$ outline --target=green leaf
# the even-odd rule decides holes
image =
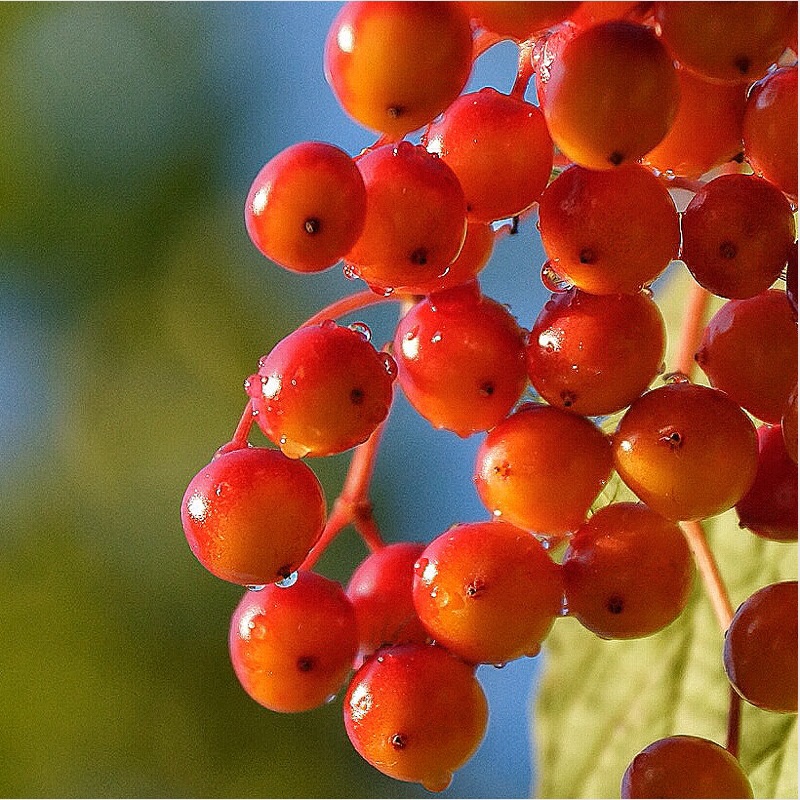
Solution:
[[[642,640],[601,641],[572,618],[558,619],[544,646],[545,665],[532,719],[536,797],[619,797],[620,782],[627,765],[638,752],[656,739],[675,734],[691,734],[705,737],[725,745],[730,689],[722,664],[723,635],[698,575],[690,601],[682,616],[662,632]],[[772,582],[797,578],[797,544],[766,541],[740,528],[734,511],[703,523],[734,608],[760,587]],[[796,715],[771,714],[742,702],[740,761],[750,778],[756,797],[798,798]],[[672,308],[667,311],[668,328],[672,333],[681,308],[670,291]],[[676,281],[685,285],[685,276],[678,274]]]

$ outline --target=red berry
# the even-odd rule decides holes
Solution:
[[[349,674],[358,647],[354,611],[339,584],[315,573],[302,571],[281,584],[271,584],[258,591],[248,591],[240,601],[231,618],[229,641],[231,662],[242,687],[256,701],[270,710],[281,712],[302,712],[322,705],[342,688]]]
[[[258,373],[247,380],[246,389],[252,400],[257,421],[262,431],[290,457],[323,456],[345,451],[365,441],[386,417],[391,406],[396,364],[388,353],[378,353],[359,330],[340,326],[330,320],[320,324],[302,327],[285,338],[260,360]]]
[[[245,448],[225,453],[214,459],[192,479],[183,498],[181,513],[183,528],[191,550],[205,568],[221,579],[242,585],[263,585],[284,579],[297,569],[321,534],[326,518],[325,501],[322,488],[314,473],[305,463],[288,458],[278,451],[264,448]]]

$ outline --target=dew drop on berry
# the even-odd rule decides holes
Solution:
[[[344,263],[342,269],[344,277],[348,280],[356,280],[359,276],[358,271],[354,265],[348,263]]]
[[[350,330],[354,331],[363,337],[365,341],[369,342],[372,338],[372,334],[371,330],[367,324],[362,322],[354,322],[348,326]]]
[[[266,584],[255,584],[251,585],[246,585],[247,590],[251,591],[256,592],[262,591],[265,587],[266,589]]]
[[[690,378],[684,373],[680,371],[676,371],[664,375],[662,379],[664,383],[669,385],[690,383]]]
[[[393,380],[397,377],[398,368],[395,360],[389,353],[381,352],[379,356],[385,367],[387,374],[389,374]]]
[[[298,578],[298,572],[294,571],[289,575],[281,580],[275,583],[276,586],[280,588],[288,588],[292,586],[297,582]]]
[[[555,293],[563,293],[569,291],[572,287],[570,283],[557,271],[552,260],[548,260],[542,267],[541,272],[541,279],[544,286],[548,291]]]

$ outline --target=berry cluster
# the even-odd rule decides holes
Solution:
[[[646,637],[673,623],[685,609],[698,567],[726,631],[720,662],[738,696],[758,707],[780,713],[797,712],[797,583],[763,585],[733,615],[700,522],[735,507],[743,528],[775,541],[797,541],[797,29],[795,3],[349,2],[341,8],[325,43],[325,75],[344,111],[379,138],[355,158],[328,142],[299,142],[270,159],[253,181],[245,206],[246,232],[267,259],[293,272],[316,273],[343,262],[346,275],[368,286],[329,306],[274,346],[244,383],[248,401],[234,436],[190,482],[182,504],[183,528],[194,555],[212,574],[248,588],[231,619],[229,646],[236,677],[255,700],[272,711],[299,712],[321,705],[344,689],[344,723],[355,750],[384,774],[441,791],[479,746],[489,715],[475,667],[535,655],[558,618],[569,614],[604,640]],[[473,479],[488,520],[456,524],[429,542],[384,543],[371,512],[369,483],[381,433],[398,386],[415,410],[434,427],[481,439]],[[621,782],[622,797],[748,797],[753,791],[736,757],[739,732],[732,725],[727,746],[684,734],[657,741],[633,758]],[[541,276],[552,295],[527,331],[509,309],[482,292],[479,275],[498,240],[535,215],[548,259]],[[678,259],[694,278],[676,364],[665,374],[666,330],[650,284]],[[511,91],[464,91],[476,57],[504,38],[518,43],[517,73]],[[336,535],[352,523],[371,550],[345,588],[314,571],[316,560]],[[378,350],[365,324],[339,325],[340,316],[384,302],[402,304],[393,340]],[[347,480],[331,510],[308,460],[354,449]],[[607,498],[605,490],[616,473],[632,499]],[[725,301],[706,326],[705,313],[711,294]],[[247,440],[255,423],[271,445],[255,447]],[[688,190],[692,198],[680,212],[675,197]],[[707,380],[692,380],[697,365]]]

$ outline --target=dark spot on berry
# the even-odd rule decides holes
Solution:
[[[613,151],[608,157],[608,161],[614,166],[618,166],[623,163],[624,158],[623,154],[617,151]]]
[[[744,163],[745,158],[745,154],[744,151],[741,151],[735,155],[731,160],[735,162],[740,164]]]
[[[495,391],[495,387],[494,383],[490,381],[486,381],[479,386],[479,390],[481,394],[487,397],[491,397]]]
[[[479,578],[477,578],[467,585],[465,591],[466,595],[471,598],[474,597],[480,593],[485,589],[485,585],[484,581]]]
[[[394,749],[400,750],[406,747],[407,739],[405,735],[401,733],[396,733],[391,737],[390,742]]]
[[[279,577],[284,580],[288,578],[293,574],[293,570],[291,566],[287,565],[284,565],[277,570]]]
[[[471,204],[467,203],[466,207],[466,211],[467,213],[471,213],[473,209]]]
[[[316,234],[320,231],[321,227],[321,223],[318,218],[310,217],[305,220],[304,224],[304,228],[306,232],[310,235]]]
[[[668,445],[669,445],[672,450],[677,450],[682,446],[683,440],[681,433],[674,429],[669,428],[660,432],[660,436],[659,441]]]
[[[353,388],[350,393],[350,400],[351,404],[356,405],[360,405],[364,403],[365,394],[363,390],[359,388]]]
[[[737,69],[742,75],[746,75],[749,71],[751,67],[751,62],[750,58],[744,55],[741,55],[734,59],[734,65]]]
[[[309,672],[314,668],[315,664],[315,659],[310,656],[302,656],[297,659],[297,669],[302,672]]]
[[[609,612],[616,615],[622,613],[624,606],[623,600],[618,596],[613,596],[608,599],[607,604],[607,608]]]
[[[500,464],[494,465],[493,470],[494,474],[499,477],[505,479],[509,477],[511,473],[511,469],[510,464],[506,461],[504,461]]]
[[[580,263],[585,264],[591,264],[595,263],[596,259],[596,255],[594,251],[590,248],[584,248],[580,251],[579,258]]]
[[[568,390],[563,390],[560,394],[561,400],[562,398],[562,403],[565,408],[569,408],[574,405],[576,399],[576,395],[572,392]]]
[[[410,259],[412,263],[419,266],[423,266],[427,264],[428,260],[428,253],[427,249],[423,248],[418,248],[411,253]]]
[[[724,240],[719,247],[719,254],[721,258],[728,260],[735,258],[737,254],[738,250],[737,246],[732,242],[728,240]]]
[[[405,113],[405,107],[397,105],[387,107],[387,112],[388,116],[392,119],[397,119]]]
[[[511,226],[509,231],[509,235],[515,235],[518,233],[520,218],[519,216],[514,216],[511,222]]]

